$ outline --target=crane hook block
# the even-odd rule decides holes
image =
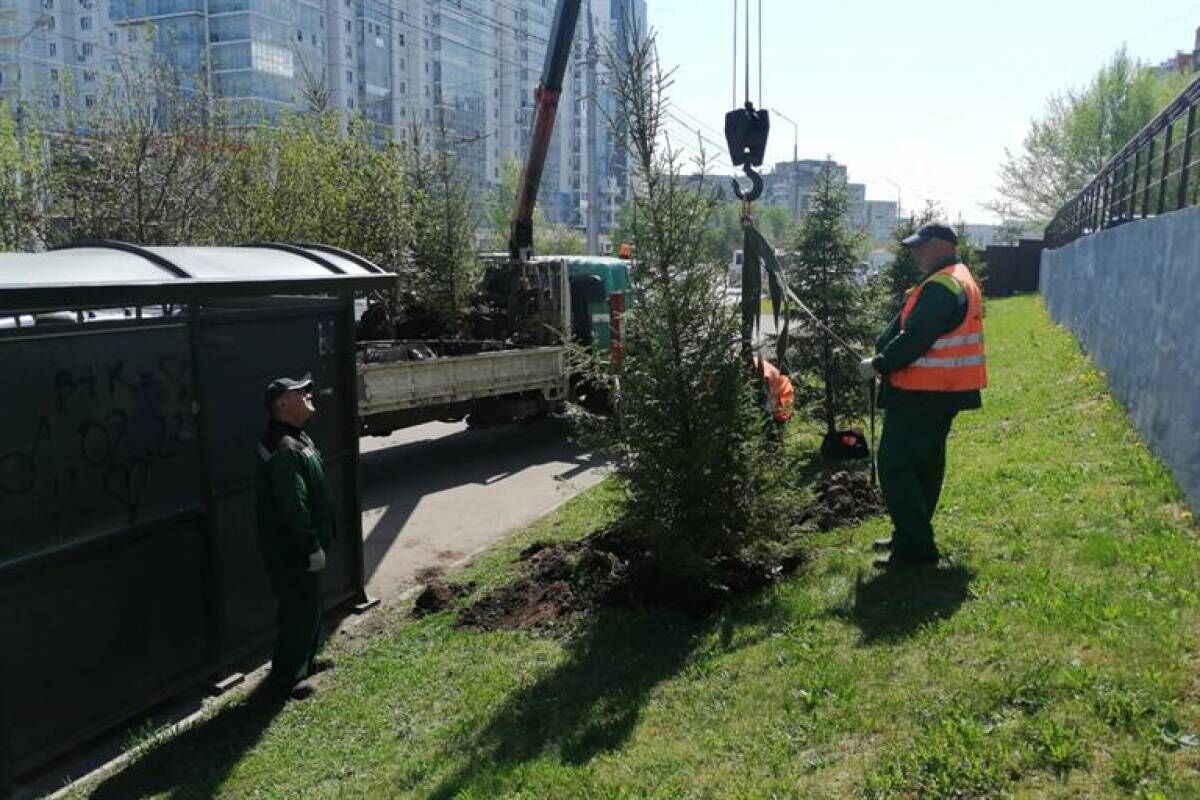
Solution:
[[[764,160],[770,125],[768,111],[764,109],[756,110],[751,102],[747,101],[744,108],[736,109],[725,115],[725,134],[733,166],[761,166]]]

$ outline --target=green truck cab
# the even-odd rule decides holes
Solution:
[[[613,295],[619,295],[624,309],[629,309],[632,299],[629,261],[620,258],[596,256],[555,256],[555,260],[561,260],[567,268],[570,291],[572,335],[579,343],[589,347],[599,355],[608,355],[612,346],[611,318]]]

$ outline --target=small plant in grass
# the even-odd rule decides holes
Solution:
[[[969,797],[999,797],[1009,782],[1009,772],[1004,751],[997,737],[990,737],[981,722],[964,713],[943,715],[934,726],[922,732],[880,768],[868,775],[863,787],[863,795],[868,798],[917,797],[933,800]]]
[[[1133,732],[1147,719],[1157,716],[1161,709],[1158,704],[1144,691],[1123,687],[1108,682],[1098,686],[1092,699],[1095,710],[1106,723],[1114,728],[1128,732]]]
[[[1029,766],[1042,769],[1047,769],[1061,776],[1075,768],[1086,765],[1088,749],[1083,737],[1077,728],[1059,719],[1051,717],[1041,717],[1034,720],[1031,726],[1031,756]]]
[[[1152,790],[1166,771],[1167,766],[1165,755],[1147,746],[1139,746],[1118,752],[1113,758],[1112,781],[1118,787],[1129,792],[1138,792],[1143,795]]]

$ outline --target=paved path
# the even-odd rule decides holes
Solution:
[[[399,431],[388,437],[366,437],[361,440],[360,473],[362,492],[364,551],[369,593],[386,601],[415,585],[422,570],[448,566],[498,541],[514,529],[526,525],[602,478],[602,464],[568,440],[568,425],[563,421],[546,419],[474,431],[461,424],[431,423]]]

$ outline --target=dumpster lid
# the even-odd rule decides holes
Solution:
[[[395,285],[395,275],[353,253],[326,246],[309,244],[256,243],[242,247],[142,246],[99,239],[43,253],[0,253],[0,310],[97,307],[269,295],[308,295],[386,289]]]

